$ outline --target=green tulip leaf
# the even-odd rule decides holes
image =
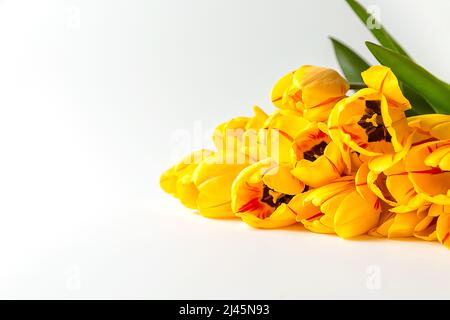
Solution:
[[[392,50],[367,41],[366,45],[370,51],[381,64],[390,68],[398,78],[402,82],[416,93],[425,99],[432,107],[436,113],[450,114],[450,85],[436,77],[422,67],[415,63],[410,59]]]
[[[370,66],[364,59],[350,48],[343,43],[336,39],[330,37],[334,50],[337,60],[348,82],[353,83],[362,83],[361,71],[362,72],[370,67]]]
[[[412,89],[404,83],[400,83],[401,85],[401,89],[404,95],[410,102],[415,113],[418,114],[426,114],[435,113],[434,109],[432,107],[425,99]]]

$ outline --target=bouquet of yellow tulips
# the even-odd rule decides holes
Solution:
[[[238,218],[255,228],[280,228],[299,223],[310,231],[337,235],[344,238],[350,238],[365,234],[387,238],[414,237],[426,240],[436,240],[450,248],[450,114],[450,86],[437,78],[415,63],[382,26],[371,30],[381,45],[367,42],[367,47],[381,64],[372,66],[342,42],[332,39],[336,56],[345,77],[331,69],[306,64],[284,76],[272,87],[271,100],[276,109],[270,114],[255,106],[253,116],[234,118],[217,126],[212,137],[216,150],[200,150],[192,153],[162,174],[160,181],[162,189],[176,197],[186,206],[209,218]],[[364,23],[369,17],[365,9],[354,0],[346,1]]]

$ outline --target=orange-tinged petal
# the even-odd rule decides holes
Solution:
[[[302,90],[302,94],[303,102],[306,107],[314,107],[327,101],[331,98],[343,97],[349,89],[349,86],[346,80],[335,71],[331,69],[318,67],[314,66],[306,65],[296,71],[293,77],[293,81],[296,86]]]
[[[450,139],[449,122],[450,124],[450,115],[434,114],[430,114],[426,115],[421,115],[408,118],[409,126],[415,128],[420,134],[435,138],[435,139],[444,140]]]
[[[418,216],[415,211],[405,213],[400,213],[395,215],[393,223],[389,229],[388,236],[390,238],[394,238],[409,237],[414,235],[414,231],[416,226],[422,220]]]
[[[384,95],[395,107],[400,109],[404,111],[411,108],[409,101],[403,96],[399,86],[398,81],[393,72],[388,67],[377,65],[378,66],[373,66],[361,73],[364,82],[368,87],[376,90]]]
[[[450,145],[450,141],[434,141],[432,142],[426,143],[413,147],[405,158],[406,169],[408,173],[408,176],[414,187],[415,191],[427,200],[433,203],[444,205],[450,204],[450,198],[449,194],[450,186],[450,172],[438,167],[431,167],[426,164],[426,159],[433,159],[432,154],[436,151],[440,152],[440,148],[446,146]]]
[[[448,213],[447,213],[440,215],[437,221],[436,231],[436,235],[439,242],[443,244],[448,248],[450,249],[450,214]]]
[[[297,217],[297,221],[301,222],[301,220],[313,218],[323,214],[321,214],[319,207],[313,205],[309,202],[305,202],[305,199],[307,196],[311,191],[308,191],[301,194],[299,194],[293,197],[289,203],[288,206],[296,213]]]
[[[430,241],[438,240],[437,239],[436,227],[437,217],[426,216],[416,225],[415,229],[414,236],[423,240]],[[418,213],[419,215],[420,217],[420,213]]]

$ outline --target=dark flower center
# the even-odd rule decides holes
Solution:
[[[358,125],[364,129],[368,137],[368,142],[384,141],[391,142],[391,136],[384,125],[381,113],[381,102],[378,100],[366,100],[365,105],[366,106],[364,114],[358,122]]]
[[[309,150],[303,153],[303,158],[310,161],[314,161],[320,156],[324,154],[324,151],[327,145],[328,144],[324,141],[322,141],[322,142],[314,146]]]
[[[290,201],[294,196],[295,195],[283,194],[279,193],[268,187],[268,186],[264,185],[263,194],[260,200],[262,202],[267,204],[272,207],[276,208],[280,206],[281,204],[286,203],[286,204],[290,202]],[[309,190],[309,186],[307,185],[306,184],[302,193],[306,192]],[[274,195],[280,195],[275,199],[274,200]]]
[[[276,208],[282,204],[283,203],[288,203],[294,196],[295,195],[281,194],[273,190],[266,186],[264,186],[263,193],[263,197],[262,195],[261,201],[267,204],[272,207]],[[274,199],[274,195],[275,195],[278,194],[280,195]]]

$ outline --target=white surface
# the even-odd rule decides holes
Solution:
[[[159,173],[171,164],[175,155],[199,147],[193,142],[179,141],[179,134],[201,129],[201,135],[224,119],[249,112],[255,102],[270,112],[269,93],[275,81],[286,72],[302,64],[312,64],[337,67],[327,35],[334,35],[368,56],[362,41],[372,38],[342,1],[162,1],[76,1],[22,1],[2,0],[0,4],[0,151],[0,298],[409,298],[450,298],[450,253],[435,242],[371,240],[346,241],[333,237],[307,233],[299,228],[269,231],[252,230],[238,221],[215,221],[202,218],[185,209],[158,188]],[[366,5],[377,3],[381,9],[382,21],[420,63],[447,81],[450,77],[448,1],[403,1],[363,1]]]

